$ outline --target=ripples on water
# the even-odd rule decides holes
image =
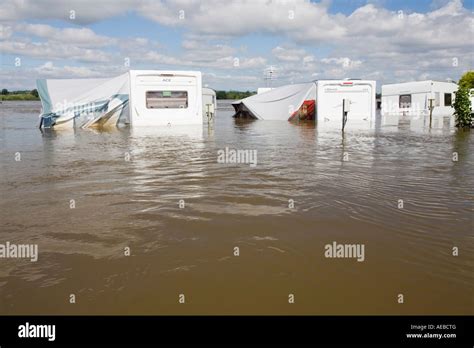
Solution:
[[[40,259],[36,264],[18,260],[1,260],[0,279],[0,311],[11,313],[182,313],[174,306],[176,290],[185,289],[194,295],[196,305],[184,313],[304,313],[321,314],[354,313],[472,313],[473,269],[473,134],[454,130],[449,119],[436,119],[432,128],[426,127],[426,120],[403,118],[397,120],[379,117],[374,124],[350,125],[343,136],[337,125],[325,124],[234,120],[228,104],[221,104],[214,126],[150,129],[84,130],[42,133],[35,127],[40,105],[36,103],[3,103],[0,117],[1,171],[1,221],[0,242],[39,243]],[[324,245],[333,241],[366,244],[366,261],[360,265],[347,260],[328,260],[323,257]],[[258,166],[217,164],[217,151],[226,148],[258,150]],[[61,299],[51,300],[51,293],[66,294],[72,291],[80,293],[85,304],[72,309]],[[284,304],[286,294],[296,288],[301,305],[290,310]],[[403,310],[393,304],[391,297],[405,290],[411,300]],[[216,292],[229,295],[227,305],[215,301]],[[460,246],[460,257],[451,256],[452,246]],[[132,257],[124,258],[123,249],[131,246]],[[242,249],[238,259],[232,254],[235,245]],[[452,162],[452,153],[459,152],[459,162]],[[295,200],[295,209],[288,209],[289,198]],[[14,162],[15,152],[21,152],[21,162]],[[75,199],[76,209],[69,209],[70,199]],[[398,209],[398,199],[403,199],[404,209]],[[186,208],[180,209],[177,202],[182,199]]]

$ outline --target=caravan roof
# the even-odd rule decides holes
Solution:
[[[456,90],[458,85],[454,82],[427,80],[423,81],[414,81],[382,85],[382,95],[385,96],[404,94],[423,93],[433,92],[433,86],[439,87],[436,89],[443,89]]]

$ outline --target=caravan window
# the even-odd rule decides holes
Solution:
[[[451,106],[452,104],[452,97],[451,93],[445,93],[444,96],[444,106]]]
[[[399,98],[399,108],[407,108],[411,107],[411,94],[406,94],[408,95],[400,95]]]
[[[146,91],[146,107],[149,109],[161,109],[166,108],[173,109],[188,108],[188,91]]]

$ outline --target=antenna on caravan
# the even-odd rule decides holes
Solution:
[[[271,87],[272,85],[272,81],[276,79],[277,77],[277,71],[276,67],[272,66],[270,66],[264,69],[264,74],[265,86],[267,87]]]

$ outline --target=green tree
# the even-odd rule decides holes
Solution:
[[[227,95],[225,91],[217,91],[216,94],[217,99],[227,99]]]
[[[2,89],[1,94],[4,95],[8,95],[9,93],[7,89]]]
[[[33,89],[31,92],[32,95],[36,97],[40,97],[39,96],[37,89]]]
[[[255,92],[248,91],[244,92],[232,90],[228,91],[217,91],[216,93],[217,99],[242,99],[250,96],[256,94]]]
[[[471,107],[470,103],[469,94],[469,89],[464,87],[459,86],[458,90],[455,94],[455,100],[453,106],[455,110],[454,115],[456,119],[456,127],[461,128],[471,127],[472,123]]]
[[[458,84],[460,85],[458,86],[465,88],[470,89],[474,88],[474,71],[468,71],[461,77]]]

